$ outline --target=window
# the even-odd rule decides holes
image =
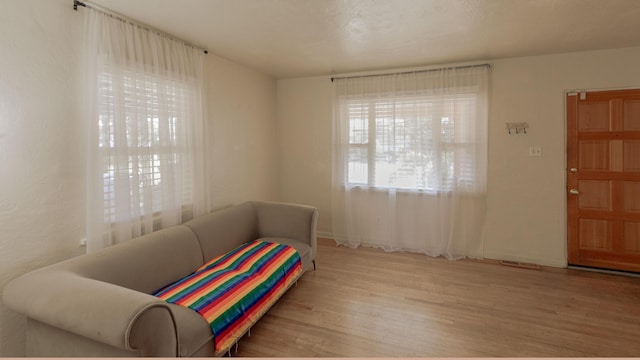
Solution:
[[[467,256],[482,257],[482,234],[486,205],[489,67],[485,65],[459,67],[385,74],[355,76],[335,79],[333,130],[332,169],[332,232],[337,243],[353,247],[363,245],[382,248],[388,251],[406,250],[454,259]]]
[[[99,146],[102,157],[105,223],[114,223],[118,221],[118,207],[129,208],[124,214],[152,215],[172,207],[181,207],[180,211],[187,211],[192,203],[190,154],[186,142],[186,132],[189,126],[185,118],[184,104],[188,102],[189,90],[188,84],[170,80],[157,75],[141,74],[130,71],[106,71],[99,74],[98,88],[99,112],[98,116]],[[177,202],[175,196],[182,197]]]
[[[462,93],[448,96],[433,96],[423,95],[348,99],[342,102],[348,118],[348,156],[346,173],[347,185],[418,190],[449,191],[454,187],[473,190],[477,181],[474,169],[474,157],[476,145],[468,134],[472,131],[477,97],[472,93]]]
[[[87,253],[180,223],[210,211],[208,150],[204,91],[206,84],[204,52],[172,36],[151,30],[110,13],[89,7],[85,25],[86,43],[87,135]]]

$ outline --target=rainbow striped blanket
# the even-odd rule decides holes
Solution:
[[[257,240],[245,244],[208,262],[190,275],[158,291],[154,295],[168,302],[191,308],[197,312],[207,320],[214,335],[215,348],[217,352],[226,351],[264,314],[302,273],[301,259],[297,251],[290,246]]]

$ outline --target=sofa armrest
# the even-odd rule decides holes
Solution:
[[[257,213],[260,237],[280,237],[294,239],[309,244],[312,252],[312,260],[316,260],[317,250],[317,235],[316,231],[318,218],[319,214],[317,208],[310,206],[297,204],[261,201],[255,201],[253,203]]]
[[[30,318],[83,337],[121,349],[132,351],[143,356],[156,356],[175,357],[179,353],[176,327],[172,312],[166,303],[151,295],[104,282],[82,277],[72,272],[49,267],[26,274],[10,282],[4,289],[3,300],[9,308]]]

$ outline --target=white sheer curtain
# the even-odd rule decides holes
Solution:
[[[399,74],[335,79],[333,166],[333,207],[332,212],[333,234],[337,243],[354,247],[361,245],[383,248],[388,251],[404,250],[455,259],[465,257],[482,258],[486,195],[488,92],[489,66],[475,66]]]
[[[87,251],[90,252],[165,227],[177,224],[209,210],[207,187],[208,172],[206,159],[204,93],[204,52],[184,43],[97,9],[89,8],[86,14],[87,56],[88,138],[87,197]]]

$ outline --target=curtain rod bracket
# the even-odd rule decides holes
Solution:
[[[73,8],[76,12],[78,10],[78,6],[86,7],[86,4],[83,3],[78,0],[74,0],[73,7]]]

